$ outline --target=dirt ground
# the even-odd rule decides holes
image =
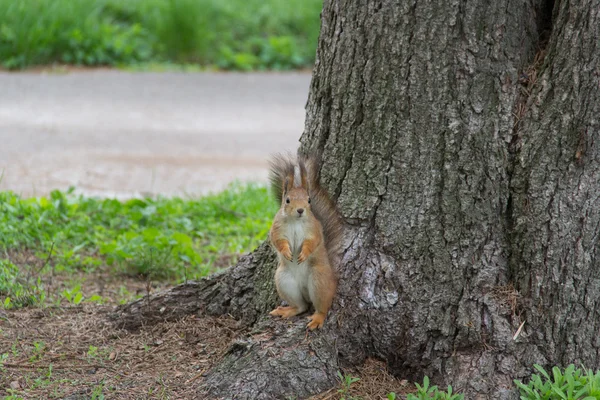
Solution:
[[[113,306],[84,305],[0,312],[0,348],[10,356],[3,362],[0,377],[0,395],[17,394],[27,399],[55,398],[60,399],[196,399],[197,386],[202,383],[203,375],[221,358],[235,338],[248,332],[238,330],[236,321],[226,317],[219,318],[191,316],[176,322],[168,322],[146,327],[134,334],[116,328],[107,320]],[[358,399],[384,399],[388,392],[404,393],[410,388],[405,381],[400,381],[388,374],[384,363],[374,360],[370,360],[358,370],[346,372],[355,377],[361,377],[346,394]],[[341,385],[311,399],[319,400],[344,398]]]
[[[205,371],[217,360],[235,334],[236,321],[225,318],[197,318],[192,316],[176,323],[164,323],[149,327],[136,334],[116,329],[106,320],[112,306],[81,306],[40,309],[6,313],[3,319],[0,347],[9,351],[11,359],[3,364],[3,372],[0,377],[0,394],[9,394],[9,387],[25,398],[49,398],[82,399],[99,398],[102,393],[105,398],[124,399],[165,398],[194,399],[194,389]]]
[[[0,310],[0,396],[16,395],[31,399],[197,399],[197,388],[202,382],[203,376],[227,351],[234,340],[250,333],[238,327],[237,321],[228,317],[210,317],[193,314],[175,322],[166,322],[144,327],[138,332],[129,332],[118,328],[111,322],[110,317],[124,286],[129,294],[138,297],[149,291],[161,290],[166,287],[129,277],[113,277],[100,275],[80,277],[83,294],[97,293],[101,288],[107,304],[94,304],[72,305],[58,304],[14,310]],[[413,387],[387,373],[384,362],[369,359],[361,368],[342,373],[360,379],[344,391],[343,383],[311,400],[348,399],[385,399],[388,392],[405,393]],[[54,276],[51,286],[54,292],[70,285],[65,277]]]

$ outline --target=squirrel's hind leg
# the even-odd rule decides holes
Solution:
[[[337,283],[334,275],[329,265],[315,265],[313,268],[313,272],[309,281],[309,293],[310,299],[315,309],[315,313],[309,317],[310,321],[307,326],[309,329],[313,330],[317,328],[321,328],[333,301],[337,286]]]
[[[308,305],[302,294],[301,287],[293,275],[288,273],[284,270],[278,268],[275,277],[275,281],[278,293],[289,305],[289,307],[278,307],[274,310],[270,312],[270,315],[276,316],[280,316],[284,318],[288,318],[303,313],[308,309]]]

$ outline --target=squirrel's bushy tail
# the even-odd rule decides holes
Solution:
[[[301,181],[306,183],[311,202],[311,210],[322,226],[329,259],[332,265],[336,265],[343,233],[343,222],[335,204],[327,192],[320,184],[320,159],[313,155],[300,155],[296,157],[290,154],[277,154],[271,158],[270,181],[273,195],[278,203],[282,203],[282,198],[286,183],[293,184],[298,171],[302,177]]]

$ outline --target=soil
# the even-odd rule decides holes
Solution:
[[[226,316],[218,318],[192,315],[176,322],[167,322],[145,327],[134,333],[115,328],[108,320],[113,306],[87,304],[82,306],[63,306],[0,312],[0,349],[9,356],[0,369],[0,395],[17,394],[26,399],[52,398],[69,399],[88,399],[101,393],[105,399],[168,399],[197,399],[197,387],[202,383],[203,376],[228,350],[235,339],[250,333],[239,329],[237,321]],[[358,399],[386,399],[389,392],[404,394],[413,390],[413,386],[390,375],[383,362],[370,359],[361,367],[344,373],[361,379],[352,384],[349,391],[344,393],[342,384],[310,399],[321,400],[349,398]]]
[[[203,315],[189,315],[176,322],[163,322],[143,327],[135,332],[120,329],[111,322],[110,315],[119,303],[169,288],[170,284],[119,274],[103,265],[93,272],[55,272],[50,264],[29,251],[10,251],[5,255],[15,264],[27,269],[24,274],[25,279],[41,279],[49,299],[60,299],[59,293],[78,284],[87,300],[94,294],[102,296],[102,304],[84,302],[79,305],[68,304],[66,300],[49,300],[45,305],[15,310],[0,310],[0,396],[14,394],[27,399],[100,399],[102,394],[104,399],[197,399],[198,386],[202,384],[204,374],[224,356],[235,341],[253,333],[239,327],[238,321],[228,316],[210,317]],[[415,388],[407,382],[389,375],[384,362],[370,359],[358,369],[341,371],[344,375],[361,378],[344,391],[344,384],[312,398],[312,400],[349,399],[386,399],[389,392],[400,394],[409,392]]]
[[[123,399],[164,398],[193,399],[195,394],[195,388],[204,373],[226,350],[231,340],[236,334],[236,321],[226,317],[214,318],[190,316],[176,323],[164,323],[145,328],[134,334],[114,328],[106,319],[111,310],[111,306],[86,305],[69,307],[56,307],[6,312],[0,324],[2,328],[0,347],[11,354],[9,360],[3,364],[3,372],[0,376],[0,394],[9,394],[9,387],[25,398],[62,398],[67,399],[90,398],[94,392],[103,394],[107,398]]]

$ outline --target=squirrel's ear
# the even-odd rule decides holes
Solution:
[[[298,161],[297,171],[298,173],[298,178],[300,178],[300,183],[299,181],[300,186],[308,192],[309,191],[308,176],[305,161],[303,158],[299,158]]]
[[[309,185],[307,171],[305,166],[303,164],[301,167],[301,185],[308,193],[309,189]]]
[[[284,197],[287,193],[289,188],[289,177],[286,177],[284,182],[283,193]]]

